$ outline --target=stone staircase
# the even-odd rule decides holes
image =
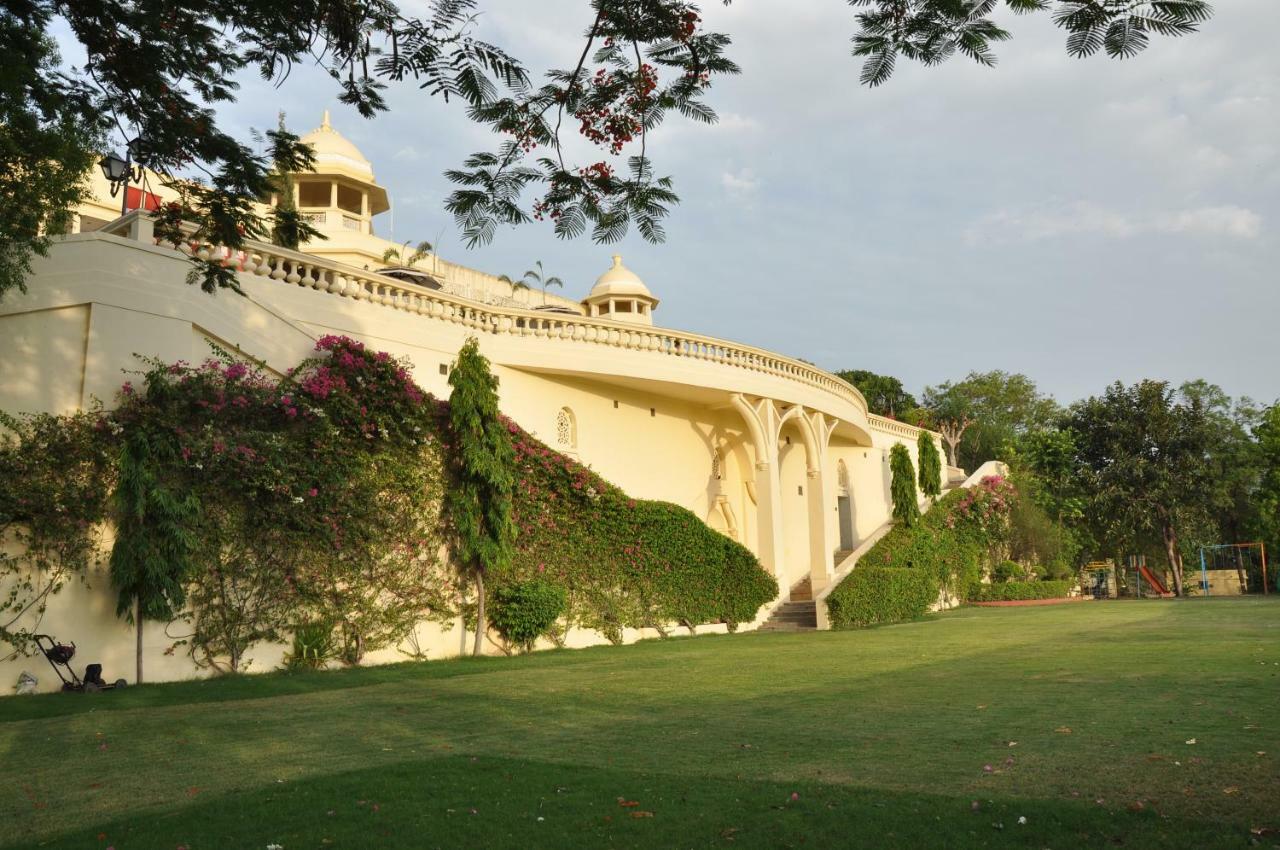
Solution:
[[[766,622],[759,627],[760,631],[782,632],[807,631],[816,630],[817,624],[816,605],[813,598],[810,578],[806,578],[791,588],[789,601],[784,603],[777,608]]]

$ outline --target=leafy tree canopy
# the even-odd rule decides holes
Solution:
[[[856,387],[864,396],[872,413],[893,418],[904,418],[918,407],[915,397],[904,389],[900,380],[894,377],[860,369],[835,372],[837,376]]]
[[[972,372],[963,380],[926,388],[923,397],[923,407],[929,411],[929,419],[936,423],[946,421],[970,421],[959,447],[958,466],[972,470],[985,461],[1006,458],[1011,442],[1021,434],[1051,427],[1062,412],[1052,397],[1041,394],[1032,380],[1025,375],[997,370],[984,373]]]
[[[1221,505],[1212,455],[1216,438],[1214,421],[1198,396],[1183,400],[1164,382],[1147,380],[1129,387],[1116,382],[1102,394],[1073,405],[1066,422],[1076,445],[1076,462],[1089,505],[1085,511],[1097,540],[1113,552],[1143,551],[1154,543],[1164,550],[1173,572],[1176,593],[1183,593],[1181,544],[1187,540],[1205,541],[1214,534],[1214,519]]]
[[[0,292],[19,284],[32,252],[43,249],[42,233],[59,232],[83,188],[83,174],[108,130],[133,144],[134,160],[163,174],[199,175],[201,182],[190,187],[190,214],[204,237],[235,249],[272,231],[253,205],[272,190],[271,172],[282,163],[306,164],[306,150],[291,133],[271,130],[268,151],[256,150],[221,127],[214,110],[235,99],[241,73],[282,83],[296,64],[314,61],[329,72],[342,100],[368,118],[388,109],[383,94],[389,84],[412,82],[426,93],[463,106],[467,118],[490,130],[499,142],[445,173],[458,188],[445,202],[470,244],[490,242],[499,227],[546,219],[560,238],[590,234],[597,242],[616,242],[633,226],[649,242],[664,239],[662,220],[678,198],[671,178],[659,175],[649,157],[648,133],[673,114],[710,124],[717,116],[705,99],[716,79],[740,70],[728,56],[729,35],[704,29],[699,5],[678,0],[587,0],[581,44],[562,66],[536,75],[506,48],[478,37],[479,0],[430,0],[404,9],[390,0],[279,3],[268,0],[165,2],[159,0],[7,0],[0,8],[0,50],[6,58],[0,89],[0,147],[15,174],[39,174],[38,186],[0,178]],[[1052,11],[1072,55],[1130,56],[1147,46],[1151,33],[1173,37],[1193,32],[1212,12],[1202,0],[849,0],[857,10],[853,54],[865,57],[862,81],[871,86],[886,81],[898,56],[935,65],[958,52],[986,65],[995,63],[990,44],[1010,37],[991,18],[1000,4],[1019,13]],[[48,33],[56,26],[69,32],[86,54],[84,67],[66,67],[51,49]],[[235,287],[234,272],[214,262],[197,260],[204,288]],[[572,138],[593,152],[576,160],[566,148]]]

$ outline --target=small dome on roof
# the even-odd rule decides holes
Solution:
[[[652,325],[652,312],[659,302],[636,274],[623,265],[621,256],[614,254],[612,267],[599,277],[588,295],[583,301],[588,310],[588,315],[616,321]]]
[[[645,298],[657,302],[650,291],[636,274],[623,265],[621,256],[616,254],[612,256],[613,266],[598,278],[588,296],[588,300],[610,296],[628,296]]]
[[[331,126],[329,110],[325,110],[319,127],[302,136],[300,140],[312,146],[315,154],[317,172],[324,173],[327,166],[345,166],[345,170],[353,171],[372,180],[373,176],[372,165],[356,146]]]

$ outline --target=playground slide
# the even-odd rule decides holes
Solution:
[[[1143,578],[1147,581],[1154,590],[1163,596],[1172,596],[1172,594],[1149,568],[1145,566],[1139,566],[1138,569]]]

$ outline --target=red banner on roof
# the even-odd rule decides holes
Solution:
[[[126,211],[136,209],[144,209],[148,211],[157,211],[162,203],[158,195],[131,186],[126,188]]]

